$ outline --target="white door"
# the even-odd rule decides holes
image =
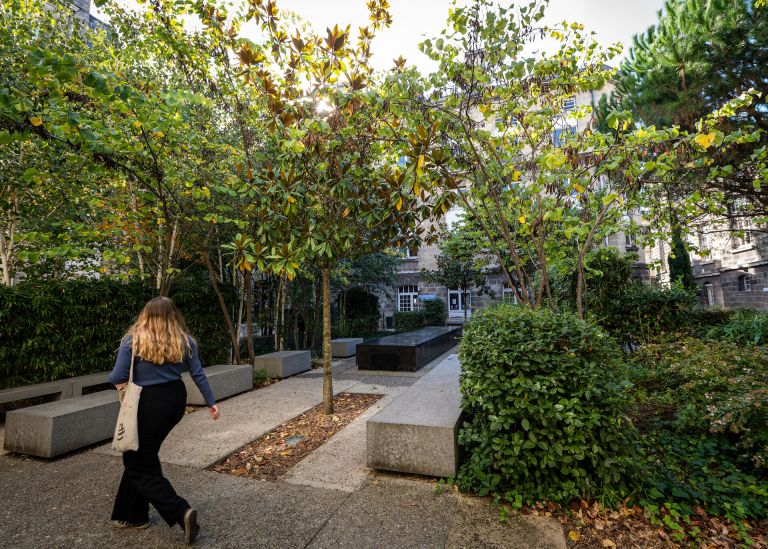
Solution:
[[[466,308],[468,318],[470,316],[471,306],[471,293],[469,292],[463,296],[461,290],[449,290],[449,317],[464,317],[464,313]]]

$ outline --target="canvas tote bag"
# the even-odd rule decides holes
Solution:
[[[117,451],[121,452],[138,450],[139,442],[137,416],[140,397],[142,387],[133,383],[133,373],[137,344],[134,338],[132,342],[132,349],[128,383],[124,388],[119,390],[120,408],[112,443],[112,448]]]

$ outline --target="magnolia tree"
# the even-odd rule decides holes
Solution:
[[[293,229],[302,235],[301,261],[318,266],[322,278],[323,326],[324,406],[327,414],[333,411],[331,365],[331,272],[340,261],[427,236],[428,228],[423,225],[435,210],[431,195],[421,186],[423,157],[415,153],[408,138],[409,124],[391,106],[390,96],[405,88],[412,75],[400,60],[395,70],[381,79],[375,77],[370,66],[371,42],[376,32],[390,23],[387,1],[369,2],[371,25],[360,29],[355,42],[349,29],[332,28],[323,37],[289,28],[274,3],[256,1],[251,4],[250,18],[258,22],[269,39],[270,47],[260,52],[243,42],[238,52],[249,81],[269,95],[268,106],[272,114],[271,133],[278,138],[280,153],[273,158],[275,169],[271,182],[285,197],[282,208]],[[405,167],[399,167],[396,162],[402,155],[417,159]]]

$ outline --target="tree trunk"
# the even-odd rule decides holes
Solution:
[[[333,390],[331,365],[332,361],[331,350],[331,318],[330,295],[330,268],[322,267],[322,286],[323,328],[323,398],[324,410],[327,415],[333,414],[334,409],[333,402]]]
[[[318,289],[317,279],[313,280],[313,285],[314,305],[313,312],[312,333],[312,337],[310,346],[310,350],[314,350],[316,347],[316,343],[318,328],[320,321],[321,293]]]
[[[208,272],[212,287],[217,297],[230,337],[233,350],[233,362],[240,365],[239,342],[239,334],[236,333],[229,314],[224,297],[219,288],[216,280],[216,276],[209,255],[207,251],[202,255]]]
[[[249,362],[251,365],[255,365],[255,354],[253,340],[253,306],[252,283],[252,274],[250,270],[245,270],[244,276],[244,280],[246,296],[246,322],[247,344]]]
[[[583,296],[584,274],[584,267],[583,254],[579,251],[578,262],[577,282],[576,295],[576,300],[578,319],[584,320]]]

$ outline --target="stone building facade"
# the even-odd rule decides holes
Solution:
[[[695,251],[690,252],[694,276],[698,289],[698,300],[702,305],[736,308],[768,309],[768,233],[756,230],[745,220],[736,222],[739,226],[726,222],[702,223],[688,242]],[[659,242],[650,251],[652,265],[652,278],[662,284],[670,283],[668,260],[670,245],[666,242]]]

